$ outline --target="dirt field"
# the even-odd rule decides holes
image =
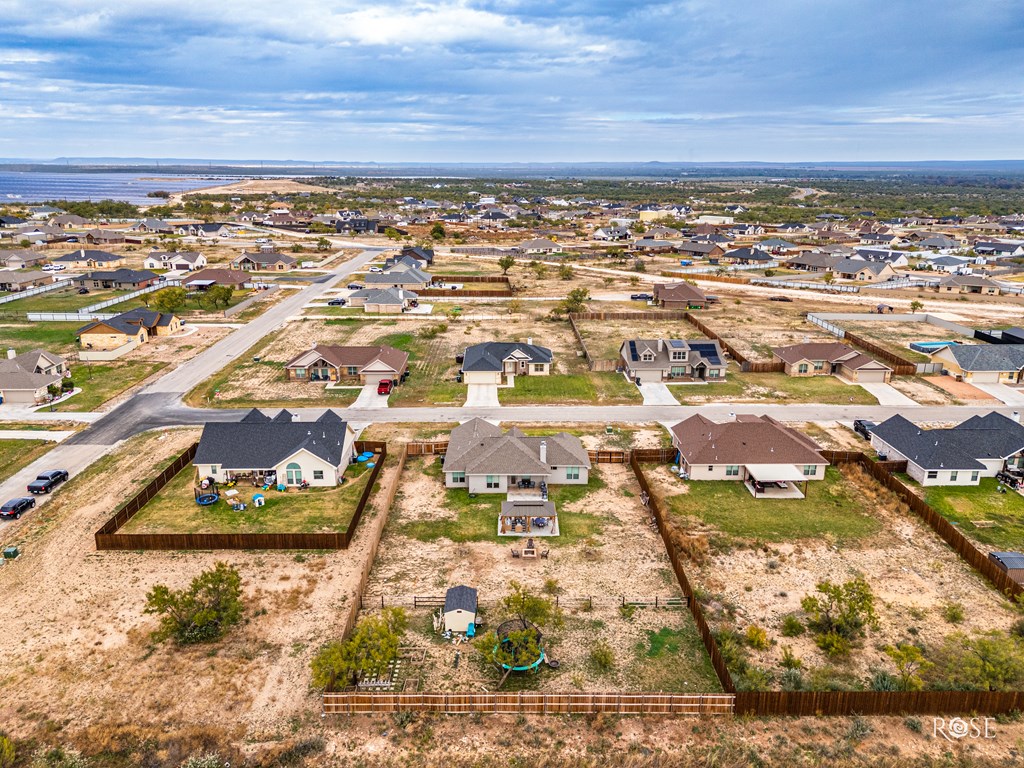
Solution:
[[[457,513],[447,506],[446,494],[432,457],[410,460],[370,578],[369,593],[390,603],[414,595],[443,595],[447,585],[470,584],[479,589],[482,607],[492,606],[507,593],[509,580],[517,580],[541,592],[547,579],[556,579],[565,614],[565,627],[549,630],[551,655],[562,664],[558,670],[544,670],[538,675],[512,684],[547,690],[648,690],[658,682],[664,690],[697,690],[700,685],[718,688],[702,654],[689,614],[685,610],[645,608],[621,612],[622,598],[679,597],[679,591],[659,537],[638,499],[635,481],[627,465],[601,465],[596,473],[603,486],[559,509],[562,537],[538,540],[540,547],[550,549],[549,558],[534,561],[511,558],[509,548],[522,546],[524,540],[487,533],[462,542],[419,535],[425,522],[440,525]],[[420,690],[492,689],[498,678],[469,646],[454,647],[439,640],[431,629],[429,610],[413,611],[405,643],[423,649],[427,659],[415,665],[409,677]],[[598,636],[612,646],[617,662],[615,671],[602,674],[588,662],[589,651]],[[681,646],[673,662],[683,666],[668,676],[657,672],[666,662],[650,649],[660,647],[654,636],[672,639]],[[458,669],[453,667],[455,651],[461,650],[464,658]],[[492,627],[501,619],[492,612],[487,623]],[[367,598],[368,611],[376,604],[373,596]],[[580,524],[592,533],[580,537]]]
[[[936,645],[950,632],[995,629],[1008,630],[1016,616],[1010,605],[912,513],[899,510],[893,497],[856,469],[849,477],[873,506],[883,527],[872,537],[840,547],[826,540],[808,540],[761,546],[737,547],[727,551],[713,551],[704,565],[691,565],[694,579],[707,594],[709,618],[717,627],[732,627],[742,631],[751,624],[766,629],[773,645],[765,651],[751,650],[753,662],[779,676],[782,647],[789,647],[804,663],[805,670],[829,663],[808,632],[799,637],[781,637],[780,626],[786,614],[801,614],[800,601],[821,580],[843,581],[863,573],[875,595],[880,628],[869,631],[862,648],[854,650],[842,669],[864,680],[873,670],[893,668],[881,650],[885,645],[917,640]],[[679,484],[664,467],[649,470],[658,495],[676,493]],[[967,607],[965,622],[959,626],[948,623],[942,616],[941,607],[953,601]],[[768,500],[750,503],[771,504]]]
[[[210,195],[272,194],[293,194],[301,192],[336,192],[336,190],[297,180],[285,179],[259,178],[255,179],[247,179],[233,183],[190,190],[183,193],[172,195],[171,199],[179,204],[184,196],[199,193]]]
[[[922,322],[878,321],[880,322],[843,322],[837,323],[843,328],[883,347],[914,362],[926,362],[930,360],[929,356],[910,349],[909,343],[919,341],[935,341],[954,340],[972,343],[976,343],[973,337],[957,333],[941,327]]]
[[[645,321],[607,320],[602,321],[582,320],[576,323],[592,357],[601,360],[612,360],[619,359],[619,349],[623,341],[631,339],[660,339],[677,338],[702,341],[707,341],[706,337],[692,325],[684,320]]]

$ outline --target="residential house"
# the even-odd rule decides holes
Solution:
[[[979,255],[992,256],[998,258],[1013,258],[1024,256],[1024,244],[1017,242],[1009,243],[990,241],[979,241],[974,244],[973,250]]]
[[[716,258],[722,256],[725,252],[720,244],[712,242],[687,241],[676,244],[676,249],[679,254],[693,258]]]
[[[528,255],[545,254],[554,253],[562,250],[562,246],[555,242],[545,238],[537,238],[525,241],[519,245],[520,252]]]
[[[860,234],[860,244],[868,246],[879,246],[894,247],[902,244],[903,242],[899,236],[893,233],[871,232],[865,232]]]
[[[609,241],[621,241],[630,239],[633,235],[627,227],[615,226],[607,226],[595,229],[592,235],[594,240]]]
[[[294,415],[284,409],[273,418],[254,408],[238,422],[210,422],[205,425],[193,462],[199,476],[223,483],[239,479],[249,479],[256,485],[274,483],[295,486],[305,483],[317,487],[333,487],[343,482],[344,471],[354,458],[355,433],[349,424],[331,409],[313,421],[299,422]]]
[[[362,307],[365,313],[378,314],[399,314],[410,308],[414,302],[418,303],[418,294],[405,289],[390,287],[368,287],[353,292],[348,299],[350,307]]]
[[[973,344],[953,344],[937,350],[931,354],[932,361],[942,363],[944,374],[953,376],[959,381],[978,384],[1005,383],[1012,384],[1021,382],[1024,365],[1024,344],[977,345]]]
[[[725,381],[727,365],[719,342],[706,340],[694,341],[679,339],[636,339],[624,341],[620,347],[619,354],[627,376],[638,383],[657,383],[667,381]]]
[[[868,261],[887,263],[894,268],[899,267],[905,267],[909,265],[908,254],[903,251],[896,251],[880,248],[861,247],[855,249],[852,258],[861,258]]]
[[[919,247],[932,250],[944,251],[958,248],[961,244],[952,238],[945,235],[935,234],[922,239],[918,243]]]
[[[47,260],[46,255],[41,252],[25,249],[0,249],[0,265],[11,270],[23,269],[35,266]]]
[[[276,252],[243,252],[238,258],[231,262],[231,268],[246,271],[286,271],[292,269],[297,262],[294,257]]]
[[[679,238],[681,234],[680,230],[662,225],[656,225],[646,229],[644,233],[644,237],[663,239]]]
[[[328,382],[357,381],[363,384],[376,383],[383,379],[399,380],[408,369],[408,353],[386,345],[370,346],[341,346],[316,344],[312,349],[300,353],[285,365],[286,380],[292,381]]]
[[[695,286],[684,281],[677,283],[658,283],[654,285],[654,300],[663,307],[669,309],[702,309],[707,307],[708,300],[704,292]]]
[[[33,243],[46,243],[56,241],[63,241],[69,239],[61,228],[47,225],[35,225],[24,227],[16,230],[9,235],[15,240],[27,240]]]
[[[765,231],[764,227],[758,224],[741,223],[730,227],[729,234],[734,237],[754,237],[764,235]]]
[[[399,257],[406,258],[412,258],[420,263],[421,268],[425,268],[431,266],[434,261],[435,254],[433,249],[416,246],[405,245],[402,249]]]
[[[892,266],[886,262],[868,261],[860,259],[842,259],[832,265],[831,270],[836,276],[843,279],[867,282],[885,282],[898,276]]]
[[[195,223],[176,226],[174,230],[178,235],[193,236],[199,238],[218,238],[233,235],[233,228],[231,225],[222,223]]]
[[[81,249],[49,260],[53,263],[61,264],[71,268],[114,268],[122,266],[124,262],[124,257],[101,250]]]
[[[80,328],[76,333],[81,349],[112,350],[131,343],[137,345],[145,342],[153,336],[167,336],[179,331],[181,327],[181,320],[175,315],[142,308],[137,308],[120,314],[110,319],[93,321]]]
[[[432,281],[432,275],[423,271],[417,266],[409,266],[400,263],[381,273],[368,273],[363,280],[367,287],[378,288],[390,287],[410,290],[415,289],[425,289],[429,287]]]
[[[886,383],[891,379],[892,369],[882,363],[839,342],[811,342],[773,348],[773,357],[785,363],[785,373],[790,376],[799,376],[833,375],[858,383]]]
[[[124,232],[98,229],[88,231],[84,234],[84,238],[87,243],[92,245],[97,244],[117,244],[124,243],[126,239]]]
[[[446,488],[467,488],[469,493],[505,493],[563,484],[584,485],[588,483],[591,464],[588,452],[578,437],[565,433],[536,437],[527,436],[516,427],[504,433],[500,427],[477,417],[454,428],[451,433],[443,465]]]
[[[122,268],[110,271],[93,271],[74,278],[74,285],[79,288],[102,289],[127,289],[136,290],[156,284],[162,280],[160,276],[148,270],[137,270]]]
[[[85,227],[89,224],[89,220],[83,217],[73,214],[63,214],[52,217],[47,223],[51,226],[63,229],[76,229]]]
[[[161,220],[153,218],[147,218],[139,221],[129,228],[131,231],[136,232],[159,234],[171,234],[176,230],[173,226]]]
[[[732,250],[725,253],[724,258],[739,264],[765,264],[775,261],[775,257],[770,253],[757,247],[746,247]]]
[[[335,227],[338,233],[355,235],[360,234],[372,234],[377,232],[380,225],[379,219],[375,219],[358,216],[340,220],[336,222]]]
[[[35,349],[18,355],[14,354],[14,350],[9,350],[6,359],[0,360],[0,404],[17,405],[33,405],[47,401],[49,386],[60,384],[69,371],[66,361],[60,356],[41,349]]]
[[[970,274],[972,271],[971,265],[975,260],[964,257],[945,255],[931,258],[927,260],[928,265],[935,270],[952,274]]]
[[[529,338],[526,343],[516,342],[486,342],[470,346],[465,350],[462,368],[465,384],[492,384],[514,386],[515,376],[545,376],[550,374],[554,355],[549,348],[534,345]]]
[[[631,247],[636,250],[646,253],[672,253],[676,251],[678,243],[670,241],[657,239],[645,236],[634,241]]]
[[[805,435],[767,416],[739,415],[729,422],[717,423],[701,415],[695,415],[671,427],[672,445],[678,452],[680,471],[692,481],[719,480],[743,482],[756,498],[801,498],[805,495],[796,484],[824,479],[828,463],[822,455],[820,447]]]
[[[223,285],[238,289],[244,288],[251,278],[250,274],[245,271],[216,268],[205,268],[189,276],[188,282],[184,283],[185,288],[197,288],[202,290],[213,285]]]
[[[203,268],[207,265],[207,259],[204,254],[192,251],[164,252],[160,251],[151,251],[143,261],[143,267],[147,269],[160,269],[182,271],[190,271]]]
[[[777,255],[793,252],[798,250],[798,246],[782,238],[768,238],[757,243],[757,247],[770,253]]]
[[[5,215],[0,215],[0,229],[16,228],[26,224],[27,220],[19,216]]]
[[[30,206],[28,210],[30,218],[34,220],[47,220],[57,215],[65,213],[62,209],[46,205],[39,205],[35,206]]]
[[[20,272],[11,270],[0,270],[0,291],[17,292],[52,283],[55,279],[50,273],[39,271]]]
[[[830,272],[834,266],[844,260],[843,258],[819,251],[810,251],[780,258],[782,266],[792,269],[810,272]]]
[[[814,230],[806,224],[797,222],[788,222],[776,227],[776,231],[781,233],[793,235],[802,235],[811,234]]]
[[[1024,466],[1024,426],[1014,419],[993,412],[983,416],[977,415],[952,428],[938,429],[922,429],[901,415],[894,416],[876,426],[871,433],[871,445],[890,460],[907,461],[907,474],[922,485],[978,485],[982,477],[993,477],[1001,471],[1019,472]]]
[[[939,293],[977,294],[997,296],[1001,294],[1002,288],[998,283],[982,275],[960,274],[953,274],[939,281],[936,287]]]

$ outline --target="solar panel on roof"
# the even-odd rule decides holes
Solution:
[[[677,348],[684,348],[686,345],[683,340],[675,339],[670,339],[668,342],[670,347]]]
[[[637,353],[635,341],[629,341],[629,346],[630,350],[631,360],[635,361],[639,359]]]
[[[690,342],[690,347],[704,357],[711,363],[717,365],[721,363],[717,348],[713,343]]]

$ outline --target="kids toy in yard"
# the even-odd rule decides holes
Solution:
[[[210,506],[217,502],[220,497],[218,493],[206,493],[204,494],[197,494],[195,499],[197,504],[201,506]]]
[[[519,619],[511,619],[499,625],[494,632],[497,640],[491,652],[492,660],[505,672],[498,685],[499,689],[511,673],[536,672],[546,659],[543,643],[543,636],[538,627],[530,622]]]

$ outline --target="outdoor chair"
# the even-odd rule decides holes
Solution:
[[[511,548],[512,557],[515,558],[520,558],[521,554],[519,550],[513,548],[512,550]]]
[[[540,556],[544,559],[548,559],[548,558],[550,551],[549,549],[545,549],[540,552]]]

